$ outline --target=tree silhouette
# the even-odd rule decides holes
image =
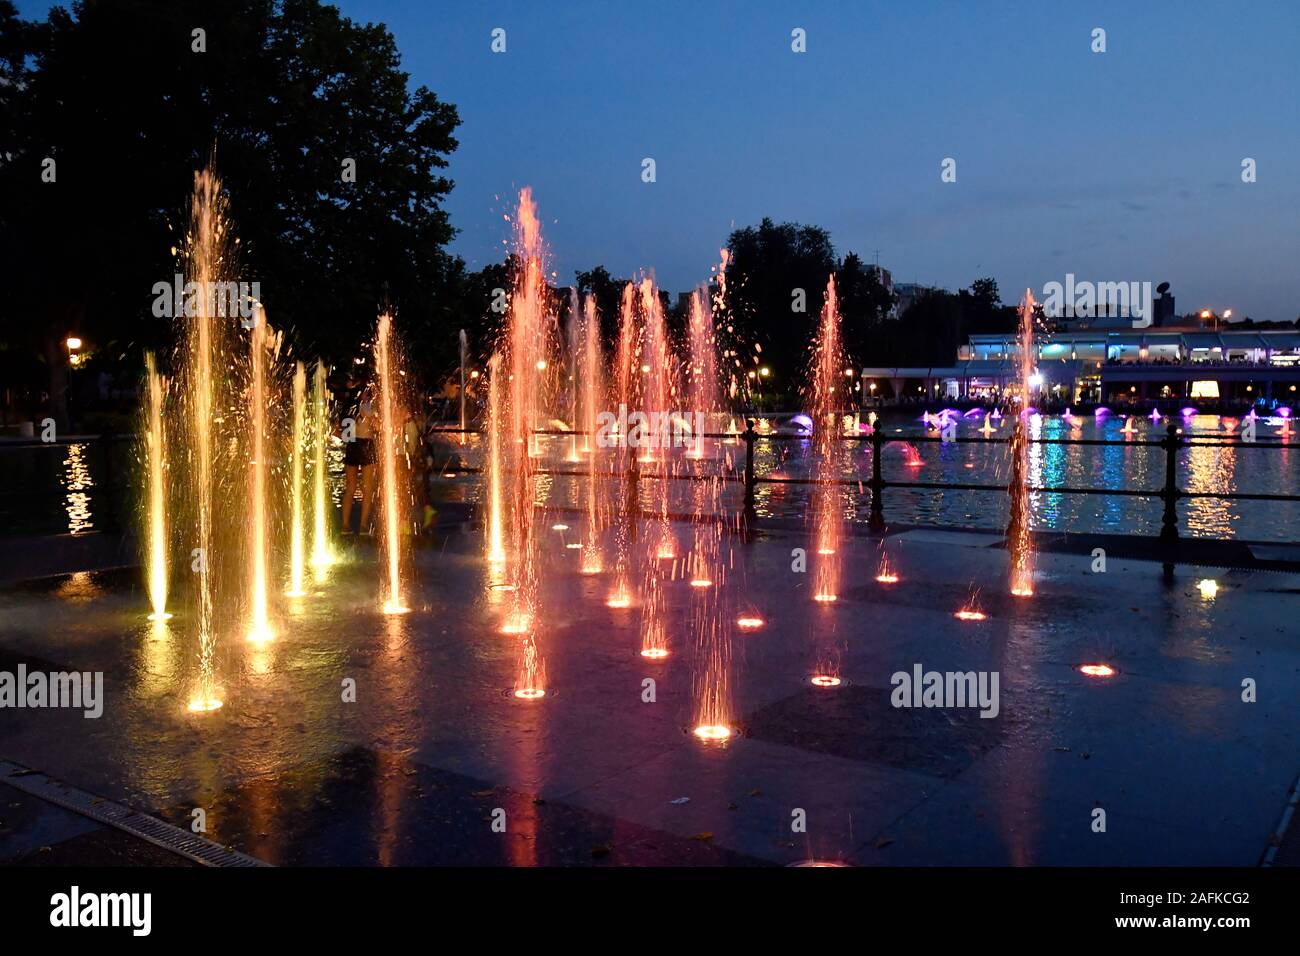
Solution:
[[[35,63],[20,89],[0,83],[0,130],[13,133],[0,158],[0,259],[10,271],[1,333],[12,348],[45,355],[57,408],[62,338],[73,331],[113,361],[171,341],[175,328],[150,313],[153,283],[170,280],[177,268],[171,250],[185,226],[193,174],[214,150],[240,241],[240,279],[258,281],[271,323],[286,330],[296,353],[343,363],[363,345],[382,302],[396,308],[399,328],[414,330],[411,356],[437,368],[456,353],[455,324],[441,311],[461,281],[462,266],[443,251],[453,232],[441,203],[453,184],[441,173],[456,146],[457,111],[423,87],[410,91],[393,38],[383,26],[354,23],[315,0],[81,0],[69,10],[53,8],[46,23],[18,26],[10,11],[0,7],[0,64],[14,43]],[[57,180],[41,182],[42,160],[55,161]],[[344,160],[356,161],[356,182],[343,181]],[[195,29],[203,29],[205,52],[196,52]]]

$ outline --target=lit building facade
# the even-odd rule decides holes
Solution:
[[[1144,329],[1093,328],[1035,335],[1036,368],[1042,396],[1069,404],[1140,404],[1165,401],[1294,406],[1300,396],[1300,329],[1181,329],[1167,326]],[[940,399],[981,401],[999,399],[1005,391],[1016,389],[1019,347],[1014,333],[971,335],[952,366],[928,368],[867,368],[862,371],[864,397],[887,401]]]

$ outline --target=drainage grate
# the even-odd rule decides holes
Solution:
[[[259,867],[268,865],[261,860],[221,846],[202,837],[125,806],[78,789],[41,773],[0,758],[0,782],[106,825],[116,828],[202,865],[217,867]]]

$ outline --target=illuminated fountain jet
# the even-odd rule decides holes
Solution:
[[[511,459],[509,500],[512,532],[516,543],[512,580],[513,607],[509,619],[521,626],[513,691],[516,698],[528,700],[546,695],[545,665],[540,646],[538,539],[536,533],[537,463],[533,453],[534,425],[541,411],[544,383],[539,373],[547,367],[545,356],[549,327],[540,222],[530,188],[521,190],[515,224],[514,251],[518,262],[504,345],[510,372],[507,384],[509,411],[506,424],[508,441],[503,442],[503,453]]]
[[[812,512],[815,552],[814,559],[813,600],[825,605],[835,602],[839,595],[841,553],[844,535],[843,498],[838,461],[838,430],[835,426],[836,410],[843,396],[836,391],[844,364],[836,287],[833,274],[828,281],[815,345],[812,370],[813,472],[814,478]],[[828,687],[839,686],[840,654],[834,639],[834,619],[820,616],[814,623],[814,685]]]
[[[386,312],[379,316],[374,352],[379,404],[379,429],[377,455],[380,468],[381,548],[381,566],[384,572],[381,609],[386,614],[404,614],[410,610],[405,599],[403,577],[404,552],[401,526],[404,521],[409,520],[410,496],[405,480],[406,470],[399,465],[399,456],[405,458],[404,431],[404,403],[399,395],[391,314]]]
[[[686,576],[693,588],[687,613],[693,651],[693,688],[696,705],[693,733],[703,741],[723,741],[731,736],[731,698],[732,658],[730,594],[725,585],[730,559],[723,554],[722,499],[723,484],[716,463],[705,460],[705,440],[694,432],[687,460],[697,473],[691,483],[693,499],[693,540]],[[697,289],[691,298],[687,334],[689,352],[687,394],[694,429],[717,418],[721,400],[714,316],[703,290]]]
[[[1034,593],[1034,574],[1032,544],[1030,534],[1030,505],[1028,487],[1029,457],[1029,405],[1031,381],[1034,377],[1033,322],[1034,301],[1032,292],[1026,290],[1025,299],[1020,308],[1018,367],[1020,391],[1020,404],[1017,410],[1011,444],[1011,515],[1008,532],[1008,547],[1011,561],[1010,590],[1013,595],[1027,597]]]
[[[147,396],[145,447],[147,490],[146,533],[144,539],[146,546],[147,583],[152,611],[148,619],[162,623],[173,616],[166,610],[169,575],[167,549],[164,436],[162,413],[165,384],[157,369],[154,355],[150,352],[145,354]]]
[[[224,411],[226,407],[225,376],[217,373],[233,364],[233,356],[228,353],[228,318],[217,315],[211,290],[234,277],[234,241],[219,177],[209,168],[195,174],[190,225],[184,243],[185,278],[197,288],[192,316],[183,314],[181,354],[183,361],[181,396],[186,408],[186,427],[182,439],[191,466],[188,470],[195,547],[191,550],[194,579],[195,609],[193,621],[197,639],[197,676],[188,707],[191,712],[211,712],[223,706],[223,696],[217,682],[217,604],[215,494],[222,464],[213,453],[219,442],[231,436]]]
[[[292,432],[290,494],[290,565],[288,597],[300,597],[305,595],[304,582],[306,559],[306,535],[303,490],[305,471],[304,462],[307,441],[306,432],[307,427],[306,414],[307,395],[306,370],[304,363],[300,361],[296,363],[293,381],[293,425]]]

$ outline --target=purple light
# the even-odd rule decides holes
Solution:
[[[1185,418],[1191,417],[1197,414],[1197,409],[1190,407],[1184,407],[1181,411],[1181,415]]]
[[[1104,407],[1098,407],[1094,412],[1094,417],[1099,418],[1103,417],[1109,413],[1109,409],[1103,406]]]
[[[1278,408],[1277,411],[1278,415],[1283,418],[1289,418],[1292,414],[1292,408],[1283,406]]]
[[[791,423],[799,427],[804,434],[810,434],[813,429],[813,421],[808,415],[799,414],[791,418]]]

